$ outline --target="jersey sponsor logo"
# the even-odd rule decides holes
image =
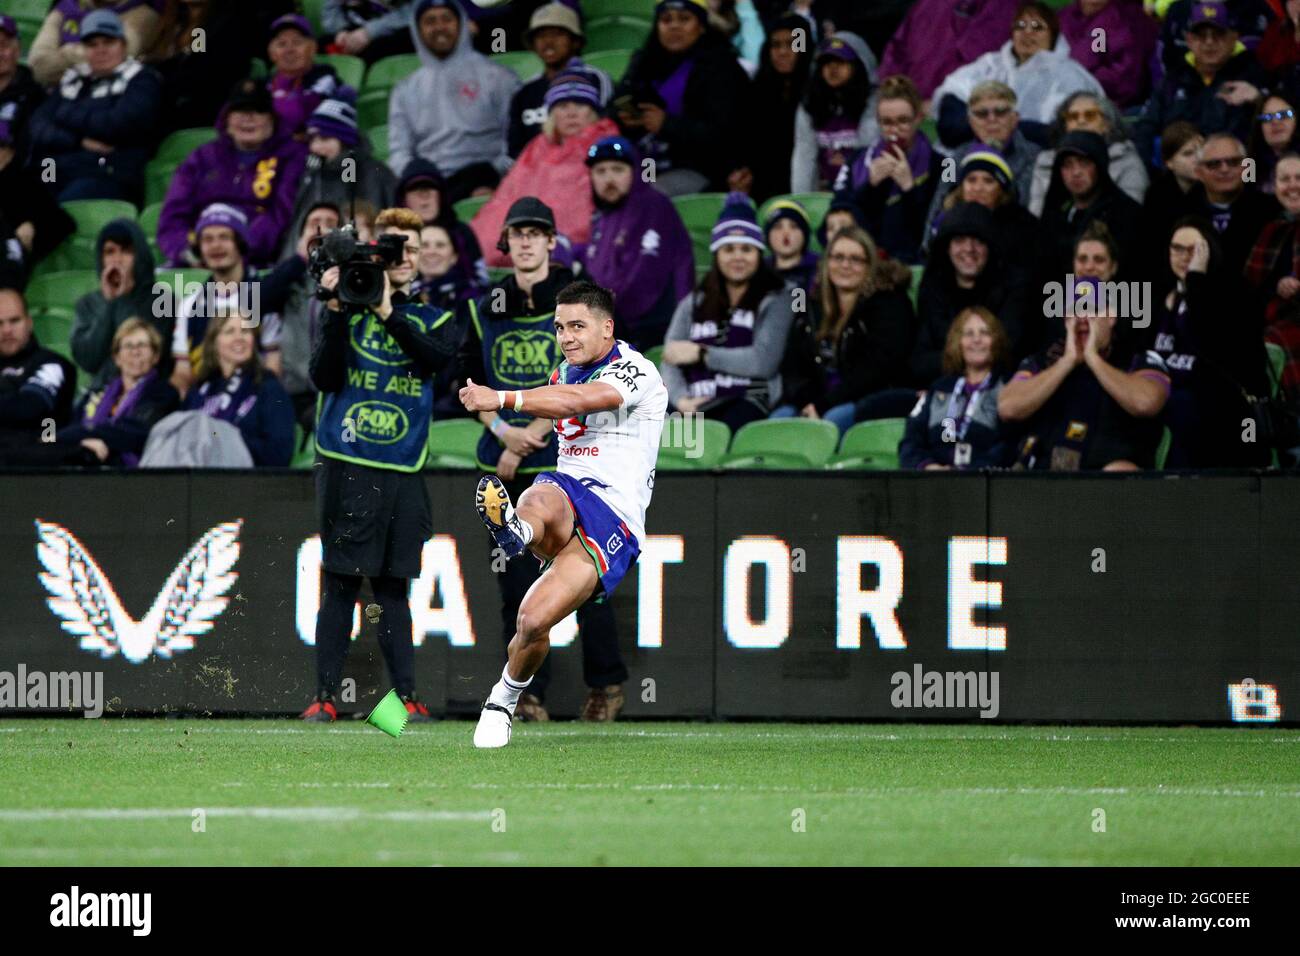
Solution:
[[[598,457],[600,453],[599,447],[593,446],[576,446],[570,445],[560,449],[559,454],[564,456],[573,457]]]
[[[617,553],[622,547],[624,543],[618,532],[614,532],[607,540],[605,548],[606,552],[611,556]]]
[[[345,413],[345,419],[349,419],[354,423],[357,439],[383,445],[393,444],[401,440],[410,430],[409,420],[405,412],[398,406],[390,403],[371,400],[354,403]]]
[[[559,363],[555,334],[533,329],[522,329],[504,333],[497,337],[493,344],[491,353],[493,372],[502,383],[509,385],[533,385],[546,380]]]
[[[611,378],[625,384],[629,390],[635,392],[639,390],[636,381],[647,374],[644,370],[639,369],[628,360],[624,360],[608,365],[605,374],[600,375],[602,379]]]
[[[642,253],[649,255],[657,255],[659,251],[661,243],[661,238],[659,233],[653,229],[649,229],[643,234],[640,248]]]
[[[572,441],[586,433],[587,428],[584,422],[577,416],[565,419],[557,420],[554,427],[561,439]]]

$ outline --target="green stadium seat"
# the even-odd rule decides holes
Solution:
[[[302,5],[302,10],[312,27],[318,37],[324,34],[322,12],[325,0],[303,0]]]
[[[400,81],[418,70],[421,64],[417,53],[392,55],[381,59],[371,65],[365,76],[362,89],[366,91],[376,89],[390,89],[397,85]]]
[[[72,360],[70,349],[70,337],[75,318],[75,311],[59,308],[33,312],[33,330],[40,344]]]
[[[296,470],[312,470],[315,460],[315,452],[314,435],[305,432],[299,424],[295,423],[294,430],[294,451],[289,467]]]
[[[214,127],[198,127],[174,131],[162,141],[153,157],[154,161],[162,163],[167,162],[178,165],[199,147],[215,140],[218,136]]]
[[[508,267],[489,267],[488,272],[490,282],[495,284],[502,281],[513,274],[513,270]]]
[[[1270,394],[1276,396],[1279,390],[1287,358],[1285,349],[1279,344],[1266,341],[1265,346],[1271,371],[1270,380]]]
[[[463,222],[469,222],[479,210],[491,197],[487,196],[471,196],[453,203],[453,208],[459,220]]]
[[[94,270],[96,266],[95,248],[99,233],[108,222],[121,217],[136,221],[136,207],[130,203],[119,200],[72,200],[61,204],[76,222],[76,231],[40,262],[33,271],[33,276],[44,276],[54,273],[81,270]]]
[[[1166,427],[1162,429],[1162,436],[1155,454],[1155,469],[1163,471],[1172,442],[1172,434],[1170,428]]]
[[[819,469],[827,463],[839,442],[839,430],[832,422],[802,418],[760,420],[746,425],[736,432],[729,451],[720,466],[729,469]]]
[[[543,71],[544,67],[540,59],[530,51],[512,51],[503,53],[493,54],[488,57],[491,61],[514,72],[520,80],[529,81]]]
[[[24,17],[15,17],[18,34],[19,47],[22,52],[21,62],[27,63],[27,55],[41,27],[40,19],[35,20]]]
[[[178,275],[182,286],[191,282],[206,283],[211,276],[210,271],[202,268],[159,268],[155,270],[155,283],[174,284]]]
[[[360,57],[344,54],[316,54],[316,62],[333,66],[341,81],[356,90],[360,90],[366,70],[365,63]]]
[[[672,201],[691,236],[695,263],[698,269],[706,270],[712,265],[713,257],[709,250],[712,230],[723,207],[727,194],[714,192],[693,194],[674,197]]]
[[[177,161],[152,159],[146,164],[145,173],[145,201],[146,205],[163,202],[165,198],[172,179],[180,163]]]
[[[248,73],[248,77],[257,80],[263,80],[268,77],[270,69],[267,60],[259,56],[253,58],[250,62]]]
[[[33,313],[54,310],[62,310],[70,313],[74,311],[76,303],[82,296],[97,289],[99,285],[98,275],[92,270],[67,270],[35,276],[29,282],[25,294],[29,309]]]
[[[828,469],[839,470],[887,470],[900,468],[898,449],[905,430],[906,418],[891,418],[860,422],[848,429],[844,435],[839,450],[827,464]]]
[[[937,122],[933,117],[927,116],[921,122],[918,128],[920,132],[925,134],[932,144],[937,144],[939,141],[938,135]]]
[[[616,49],[599,51],[583,55],[583,61],[594,68],[602,70],[609,75],[615,85],[620,81],[627,69],[634,51],[629,49]]]
[[[651,21],[642,17],[619,15],[589,20],[585,28],[586,41],[585,50],[592,52],[611,50],[638,49],[645,43],[652,29]]]
[[[582,9],[587,19],[591,21],[612,17],[629,17],[644,16],[652,5],[642,0],[582,0]]]
[[[657,366],[661,365],[663,349],[663,345],[659,345],[650,348],[643,353],[647,359]]]
[[[388,124],[382,124],[369,129],[366,134],[370,143],[372,155],[386,163],[389,155]]]
[[[154,237],[157,231],[162,209],[162,202],[147,205],[139,214],[138,221],[140,226],[147,236]]]
[[[428,456],[425,467],[430,469],[443,468],[466,470],[477,470],[477,445],[484,431],[484,425],[476,418],[459,418],[432,422],[429,427],[428,442]]]
[[[924,271],[924,265],[914,265],[910,267],[911,271],[911,283],[909,287],[908,294],[914,309],[917,307],[919,290]]]
[[[656,469],[660,471],[683,470],[709,470],[717,467],[726,454],[731,440],[731,431],[725,423],[697,416],[672,415],[666,421],[662,435]]]
[[[357,101],[357,114],[358,124],[361,129],[370,129],[378,125],[387,124],[389,117],[389,104],[391,89],[370,89],[360,94]]]

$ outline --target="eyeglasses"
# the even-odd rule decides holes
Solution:
[[[1096,107],[1078,110],[1071,110],[1066,113],[1066,120],[1073,122],[1094,122],[1101,117],[1102,111]]]
[[[1200,162],[1203,167],[1212,170],[1216,170],[1238,166],[1242,163],[1245,158],[1244,156],[1237,156],[1237,157],[1206,159],[1202,159]]]
[[[1195,246],[1189,245],[1184,245],[1171,242],[1169,248],[1172,253],[1181,256],[1191,256],[1195,250]]]
[[[867,257],[860,255],[855,255],[840,253],[828,255],[828,260],[835,265],[850,265],[865,266],[868,262]]]
[[[1260,122],[1265,123],[1295,118],[1295,111],[1291,109],[1287,109],[1271,113],[1262,113],[1259,117]]]
[[[978,119],[985,120],[992,118],[1002,118],[1008,115],[1012,111],[1012,107],[1005,105],[994,107],[984,107],[968,110],[971,116]]]
[[[1037,32],[1046,30],[1047,26],[1043,21],[1037,20],[1026,20],[1022,19],[1016,21],[1014,25],[1014,29],[1032,32]]]

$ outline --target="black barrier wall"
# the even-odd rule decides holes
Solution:
[[[657,482],[642,559],[613,599],[628,669],[627,716],[796,718],[1294,722],[1300,687],[1300,589],[1292,569],[1300,549],[1300,478],[1254,475],[1199,477],[755,473],[743,475],[662,475]],[[100,671],[110,711],[289,713],[302,709],[314,690],[313,629],[319,593],[319,547],[310,474],[224,473],[5,476],[0,507],[0,609],[0,674]],[[412,594],[419,692],[435,712],[474,714],[502,667],[503,627],[487,539],[472,508],[474,473],[428,474],[436,527]],[[564,625],[553,632],[554,678],[547,704],[557,715],[575,714],[582,699],[580,636]],[[355,711],[365,710],[388,688],[371,626],[358,614],[359,633],[345,675],[355,681]]]

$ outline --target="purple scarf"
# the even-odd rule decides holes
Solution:
[[[124,381],[120,375],[109,384],[101,395],[84,423],[92,428],[115,422],[129,416],[139,402],[144,392],[158,376],[156,368],[147,372],[123,397]]]
[[[933,152],[932,146],[925,134],[918,130],[906,158],[914,181],[914,188],[922,184],[928,176]],[[855,192],[864,188],[869,182],[871,162],[885,151],[888,142],[882,137],[867,150],[861,153],[853,165],[852,186]],[[901,197],[902,193],[897,183],[891,179],[887,182],[887,203],[897,202]]]
[[[657,92],[664,101],[664,109],[669,115],[678,116],[684,112],[684,101],[686,90],[695,61],[694,56],[688,56],[676,69],[665,78],[653,84]]]

